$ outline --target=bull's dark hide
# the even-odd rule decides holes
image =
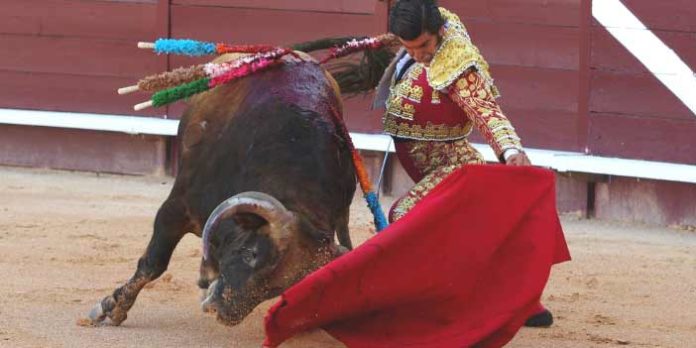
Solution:
[[[99,303],[89,316],[96,324],[109,317],[113,324],[121,324],[144,285],[160,276],[166,269],[174,249],[184,234],[190,232],[199,235],[210,215],[221,202],[239,202],[233,209],[219,216],[211,230],[210,259],[202,261],[199,287],[210,288],[205,307],[218,311],[218,319],[228,324],[238,323],[260,302],[277,294],[338,254],[334,239],[336,234],[343,247],[351,248],[348,232],[348,211],[356,187],[355,174],[349,147],[336,126],[337,118],[341,118],[342,107],[337,85],[330,75],[314,62],[288,58],[288,64],[276,69],[247,77],[192,98],[180,124],[178,141],[179,153],[177,176],[171,192],[156,216],[153,236],[132,278]]]

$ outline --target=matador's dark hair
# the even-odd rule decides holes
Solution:
[[[389,20],[389,31],[404,40],[413,40],[419,37],[422,33],[426,32],[436,35],[445,22],[438,8],[437,0],[398,0],[391,10]]]

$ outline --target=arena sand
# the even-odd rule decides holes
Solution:
[[[76,324],[99,299],[110,293],[132,275],[138,259],[149,240],[155,212],[167,194],[173,182],[172,178],[135,177],[0,167],[0,347],[259,347],[263,339],[262,318],[273,301],[264,302],[238,327],[224,327],[199,309],[199,291],[195,284],[201,254],[199,238],[187,235],[174,253],[168,272],[141,293],[127,320],[119,327],[84,327]],[[574,260],[555,268],[543,298],[556,317],[556,323],[551,329],[522,329],[509,347],[585,347],[624,346],[649,347],[696,347],[696,233],[683,230],[585,220],[563,216],[563,223]],[[371,236],[370,214],[358,196],[352,209],[351,228],[354,244],[360,244]],[[339,347],[343,346],[320,329],[294,338],[282,347]]]

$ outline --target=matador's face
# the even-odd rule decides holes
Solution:
[[[424,31],[420,36],[412,40],[406,40],[399,38],[400,41],[408,53],[416,62],[425,64],[427,66],[432,60],[439,46],[441,39],[441,34],[434,34]]]

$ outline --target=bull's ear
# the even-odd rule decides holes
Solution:
[[[233,221],[239,226],[246,230],[255,230],[263,226],[268,224],[268,222],[260,216],[256,214],[252,213],[238,213],[232,216]]]

